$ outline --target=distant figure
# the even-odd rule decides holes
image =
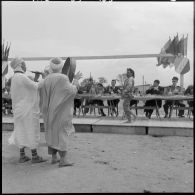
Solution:
[[[175,75],[172,79],[172,85],[168,87],[166,91],[165,90],[165,95],[172,95],[183,94],[182,89],[180,86],[177,86],[178,80],[179,80],[177,76],[176,78]],[[163,105],[165,113],[164,119],[165,118],[169,117],[168,116],[168,109],[172,106],[173,102],[172,100],[166,100],[164,105]],[[185,107],[185,106],[181,101],[177,100],[176,102],[175,100],[175,105],[177,105],[179,107]],[[180,117],[184,117],[184,110],[179,110],[178,116]]]
[[[32,163],[36,163],[45,162],[45,160],[37,154],[37,149],[40,139],[40,124],[39,120],[38,89],[38,84],[30,79],[24,74],[26,71],[26,65],[23,59],[18,58],[14,58],[10,64],[14,71],[14,75],[11,82],[11,95],[13,111],[14,123],[14,130],[11,136],[8,140],[10,144],[13,144],[19,147],[20,151],[20,158],[18,162],[23,163],[31,159],[25,155],[25,148],[27,147],[31,149],[32,155]]]
[[[109,86],[106,88],[106,92],[110,94],[119,94],[120,92],[119,86],[118,88],[116,85],[116,80],[113,79],[111,82],[111,86]],[[121,99],[116,99],[112,100],[107,100],[107,103],[110,107],[111,105],[115,107],[112,108],[112,110],[116,115],[118,114],[116,110],[116,106],[117,107],[120,100]]]
[[[71,84],[67,75],[62,74],[61,71],[63,66],[63,62],[61,58],[54,58],[50,60],[50,67],[51,73],[44,79],[43,84],[39,87],[40,101],[41,102],[40,106],[40,110],[43,116],[45,132],[45,136],[46,142],[48,146],[48,154],[52,154],[52,159],[51,163],[53,164],[58,162],[57,156],[57,152],[59,153],[60,157],[59,167],[70,166],[74,164],[67,161],[67,144],[70,135],[72,135],[75,131],[74,127],[72,123],[73,112],[73,102],[79,85],[78,80],[83,76],[79,71],[74,77],[73,83]]]
[[[133,116],[135,121],[136,117],[136,116],[130,109],[130,102],[133,98],[134,84],[134,79],[135,75],[134,71],[130,68],[127,68],[127,78],[124,82],[123,95],[124,100],[123,104],[123,108],[126,116],[128,120],[128,122],[132,122],[132,120],[131,116]]]
[[[12,114],[12,101],[10,97],[9,99],[10,95],[11,81],[12,77],[10,77],[5,83],[5,88],[2,89],[2,93],[8,96],[9,97],[2,97],[2,109],[3,113],[7,115],[8,114]]]
[[[163,93],[163,87],[161,87],[159,86],[160,82],[159,80],[154,80],[154,82],[152,86],[147,90],[146,89],[146,94],[157,95],[162,95]],[[148,100],[146,101],[144,106],[149,106],[153,107],[156,106],[156,101],[154,100]],[[144,110],[146,117],[150,119],[153,112],[153,109],[144,109]],[[157,100],[157,106],[160,108],[162,105],[162,100]]]
[[[186,90],[185,89],[184,95],[194,95],[193,90],[194,92],[193,87],[194,89],[193,85],[189,85]],[[187,101],[187,102],[189,106],[189,107],[193,107],[193,100],[191,101]],[[194,112],[192,109],[192,113],[194,116]]]
[[[76,109],[79,109],[80,108],[82,103],[82,99],[78,98],[75,98],[74,101],[74,108],[73,115],[76,116]],[[83,94],[82,87],[79,87],[78,90],[77,94]]]

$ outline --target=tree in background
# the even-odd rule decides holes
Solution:
[[[119,74],[117,77],[117,81],[119,82],[121,86],[124,86],[124,82],[126,78],[127,78],[126,73],[122,73],[124,74]]]
[[[94,85],[96,82],[91,76],[90,78],[86,78],[82,80],[81,85],[84,86],[88,85],[92,79]]]
[[[104,84],[102,83],[107,83],[107,79],[104,77],[99,77],[98,79],[99,83]]]

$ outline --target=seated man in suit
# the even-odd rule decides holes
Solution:
[[[177,86],[178,80],[179,80],[177,76],[176,78],[175,75],[172,79],[172,82],[173,84],[169,86],[165,92],[165,95],[172,95],[183,94],[182,89],[180,86]],[[165,117],[163,118],[167,118],[168,116],[168,109],[172,106],[173,102],[172,100],[166,100],[164,105],[163,105],[165,113]],[[178,100],[176,102],[175,100],[175,105],[179,107],[185,107],[185,104],[181,103],[183,102]],[[180,117],[184,117],[184,110],[179,110],[178,116]]]
[[[85,92],[87,93],[91,93],[91,89],[94,84],[93,85],[93,80],[91,77],[85,87]],[[89,99],[86,99],[85,104],[85,106],[90,106],[88,105],[93,104],[93,101]],[[89,108],[85,108],[84,110],[84,114],[87,114],[89,112]]]
[[[184,95],[193,95],[193,85],[189,85],[186,90],[185,89]],[[193,101],[187,101],[187,102],[189,106],[189,107],[193,107]],[[194,112],[192,109],[192,113],[194,116]]]
[[[96,93],[96,95],[103,95],[103,94],[105,91],[105,89],[101,83],[98,83],[96,87],[93,88],[93,86],[91,90],[95,90],[90,93],[93,93],[91,94]],[[95,99],[93,101],[92,99],[92,104],[97,104],[99,106],[104,106],[103,100]],[[103,108],[101,108],[99,109],[100,113],[98,113],[102,115],[100,116],[106,116],[106,115],[103,110]]]
[[[118,88],[116,85],[116,80],[113,79],[111,82],[111,86],[109,86],[106,88],[106,92],[110,94],[119,94],[120,92],[119,86]],[[107,100],[107,102],[108,106],[112,106],[110,105],[114,106],[112,109],[112,110],[116,115],[117,113],[117,112],[115,108],[116,108],[120,100],[121,99],[116,99],[112,100]],[[112,113],[111,114],[112,116]]]
[[[161,95],[163,92],[163,87],[161,87],[159,86],[160,82],[159,80],[154,80],[154,82],[152,86],[147,90],[146,89],[146,94],[157,95]],[[152,106],[150,107],[156,106],[156,100],[148,100],[146,101],[144,106]],[[144,110],[146,117],[150,119],[153,112],[153,109],[144,109]],[[162,100],[157,100],[157,104],[159,108],[162,106]]]

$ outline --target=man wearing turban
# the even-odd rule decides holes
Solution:
[[[8,140],[10,144],[13,144],[19,147],[20,151],[20,157],[19,162],[22,163],[31,159],[25,155],[25,148],[27,147],[31,149],[32,155],[32,163],[38,163],[46,161],[41,157],[37,154],[37,149],[40,139],[40,126],[39,119],[38,88],[38,84],[30,79],[24,74],[26,71],[26,65],[23,59],[19,58],[15,58],[10,62],[11,67],[14,71],[14,76],[12,77],[11,88],[11,95],[13,112],[14,122],[14,130],[11,136]]]
[[[79,86],[78,81],[82,76],[82,75],[79,71],[74,77],[73,83],[70,83],[68,76],[61,73],[63,65],[63,62],[61,58],[54,58],[50,60],[50,72],[39,87],[40,102],[40,110],[42,114],[44,122],[45,133],[45,137],[48,148],[48,154],[52,154],[52,159],[51,163],[53,164],[58,162],[57,156],[57,152],[59,153],[60,157],[59,167],[68,166],[74,165],[67,161],[67,147],[68,137],[74,133],[75,131],[74,127],[72,123],[73,113],[73,108],[74,98],[77,92]]]

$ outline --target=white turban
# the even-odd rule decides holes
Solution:
[[[17,58],[15,58],[11,61],[10,65],[13,70],[17,70],[16,69],[21,67],[23,63],[25,63],[23,59],[21,58],[15,57]]]
[[[63,62],[61,58],[57,57],[56,58],[52,58],[50,61],[50,69],[54,72],[60,72],[61,71],[63,66]]]

